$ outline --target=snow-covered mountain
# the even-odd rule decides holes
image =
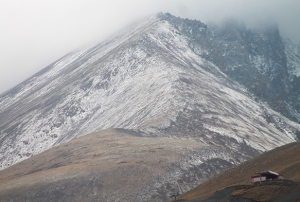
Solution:
[[[291,57],[298,57],[297,53],[290,48],[285,50],[278,31],[273,27],[263,32],[271,34],[264,34],[231,24],[223,27],[209,27],[199,21],[177,18],[169,14],[160,13],[138,21],[100,44],[80,49],[68,54],[9,91],[0,96],[0,168],[3,169],[61,143],[89,133],[110,128],[121,128],[133,130],[143,136],[153,138],[184,138],[210,145],[212,149],[202,148],[189,152],[190,158],[180,162],[178,174],[173,180],[184,179],[185,174],[192,174],[192,168],[201,174],[203,181],[213,174],[265,151],[296,140],[300,125],[279,114],[290,115],[290,111],[294,111],[294,117],[299,116],[295,107],[288,110],[276,109],[276,103],[285,103],[285,99],[289,94],[290,84],[280,73],[288,75],[287,64],[293,64],[294,69],[299,68],[297,60],[290,61]],[[199,183],[188,180],[183,181],[185,190]],[[294,54],[286,57],[288,50]],[[292,105],[288,102],[284,107]]]

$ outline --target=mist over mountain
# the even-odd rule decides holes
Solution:
[[[179,18],[167,13],[159,13],[140,20],[103,42],[68,54],[9,91],[0,95],[0,167],[8,172],[19,168],[17,163],[35,155],[35,161],[39,161],[39,153],[71,140],[83,143],[84,138],[76,138],[110,128],[121,128],[138,137],[140,146],[156,152],[155,156],[165,155],[166,145],[161,151],[153,142],[170,142],[178,140],[174,146],[183,151],[171,160],[154,159],[146,166],[153,168],[163,161],[166,163],[153,176],[148,178],[140,193],[150,192],[144,197],[133,191],[125,197],[121,192],[115,197],[119,200],[138,201],[167,200],[169,193],[178,189],[186,191],[213,175],[260,153],[291,142],[298,141],[300,126],[297,122],[300,118],[299,109],[299,47],[281,36],[277,25],[272,25],[262,30],[250,30],[237,21],[228,21],[220,26],[209,26],[199,21]],[[23,176],[40,175],[42,171],[59,171],[61,167],[76,164],[78,158],[66,164],[62,162],[76,153],[72,152],[57,162],[37,168],[29,167]],[[130,157],[132,150],[122,148],[113,155],[104,154],[95,176],[104,175],[100,168],[105,165],[103,159],[117,159],[116,164],[122,162],[122,155]],[[126,184],[128,172],[137,166],[134,162],[128,161],[128,167],[117,171],[127,173],[122,181]],[[190,148],[185,145],[187,140],[193,142],[194,146]],[[114,151],[113,146],[106,148],[108,153]],[[119,183],[114,181],[101,184],[104,188],[109,183]],[[136,172],[138,178],[143,176],[143,172]],[[99,191],[92,200],[103,193]],[[44,192],[49,188],[46,183]],[[99,138],[105,133],[99,133]],[[68,176],[71,181],[74,176]],[[26,183],[17,188],[22,188]]]

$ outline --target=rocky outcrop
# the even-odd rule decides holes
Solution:
[[[214,25],[208,26],[198,21],[194,21],[175,17],[169,14],[164,14],[162,18],[170,22],[177,30],[188,38],[190,48],[201,57],[213,62],[223,73],[244,86],[261,100],[266,102],[275,110],[287,117],[297,120],[299,119],[299,103],[295,97],[299,97],[298,76],[295,72],[299,71],[299,52],[296,45],[288,40],[286,44],[280,34],[277,24],[269,25],[259,29],[247,29],[243,23],[235,20],[229,20],[225,21],[220,25]]]

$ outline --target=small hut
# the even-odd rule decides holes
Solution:
[[[282,180],[284,179],[283,175],[277,173],[269,170],[265,170],[263,171],[262,171],[255,173],[260,175],[251,176],[251,181],[252,183],[264,181],[269,180]]]

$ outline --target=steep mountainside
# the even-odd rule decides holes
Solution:
[[[262,154],[252,159],[242,163],[217,175],[196,187],[196,188],[184,194],[180,198],[186,199],[186,201],[193,199],[194,202],[209,201],[256,201],[295,201],[300,198],[300,154],[299,156],[300,148],[300,143],[291,143]],[[263,182],[261,185],[258,183],[254,185],[250,182],[251,175],[255,175],[255,173],[262,170],[272,170],[284,175],[285,179],[284,181],[277,181]]]
[[[295,117],[299,116],[298,113],[300,109],[300,101],[299,103],[300,97],[300,44],[298,45],[294,44],[291,40],[285,38],[284,41],[285,47],[285,51],[287,58],[288,74],[289,72],[289,79],[291,83],[291,92],[289,96],[291,105],[294,110],[290,112],[292,116]],[[299,140],[300,138],[300,133],[299,135]]]
[[[277,24],[266,26],[260,29],[254,30],[247,29],[244,24],[235,20],[224,21],[220,26],[213,25],[207,28],[206,26],[199,26],[199,22],[186,19],[177,18],[171,15],[164,15],[163,18],[167,20],[189,38],[189,46],[195,53],[213,63],[224,73],[228,76],[246,87],[250,92],[254,93],[257,97],[266,102],[275,110],[286,116],[300,122],[299,109],[299,90],[296,86],[299,79],[299,73],[300,68],[299,61],[299,46],[295,45],[289,40],[283,40],[280,34]]]
[[[228,49],[237,51],[225,57],[218,44],[225,42],[222,35],[215,35],[215,30],[198,21],[185,20],[161,13],[137,22],[121,32],[100,44],[75,51],[63,57],[13,89],[0,96],[0,165],[3,169],[34,155],[67,141],[86,134],[110,128],[120,128],[133,130],[141,136],[151,138],[159,138],[182,139],[189,139],[209,146],[209,148],[198,147],[189,153],[189,157],[185,164],[178,163],[177,169],[170,182],[169,190],[177,189],[179,183],[182,191],[186,191],[212,175],[272,148],[295,141],[300,130],[300,125],[292,121],[273,110],[256,95],[242,85],[248,79],[238,79],[234,81],[233,71],[226,70],[227,66],[234,67],[232,63],[242,64],[244,60],[237,54],[242,52],[235,46]],[[276,71],[287,70],[283,60],[272,60],[263,64]],[[259,46],[255,49],[261,57],[270,54],[265,46]],[[284,54],[283,47],[276,39],[276,54]],[[286,84],[278,94],[278,100],[286,95]],[[164,198],[167,193],[165,187],[159,197]],[[260,37],[257,33],[251,32],[251,38]],[[277,37],[278,33],[271,28],[271,33]],[[164,187],[164,183],[158,183],[158,187]],[[267,91],[275,92],[274,86]],[[254,70],[257,66],[249,65]],[[267,87],[270,80],[267,78]],[[157,193],[158,188],[152,192]]]

